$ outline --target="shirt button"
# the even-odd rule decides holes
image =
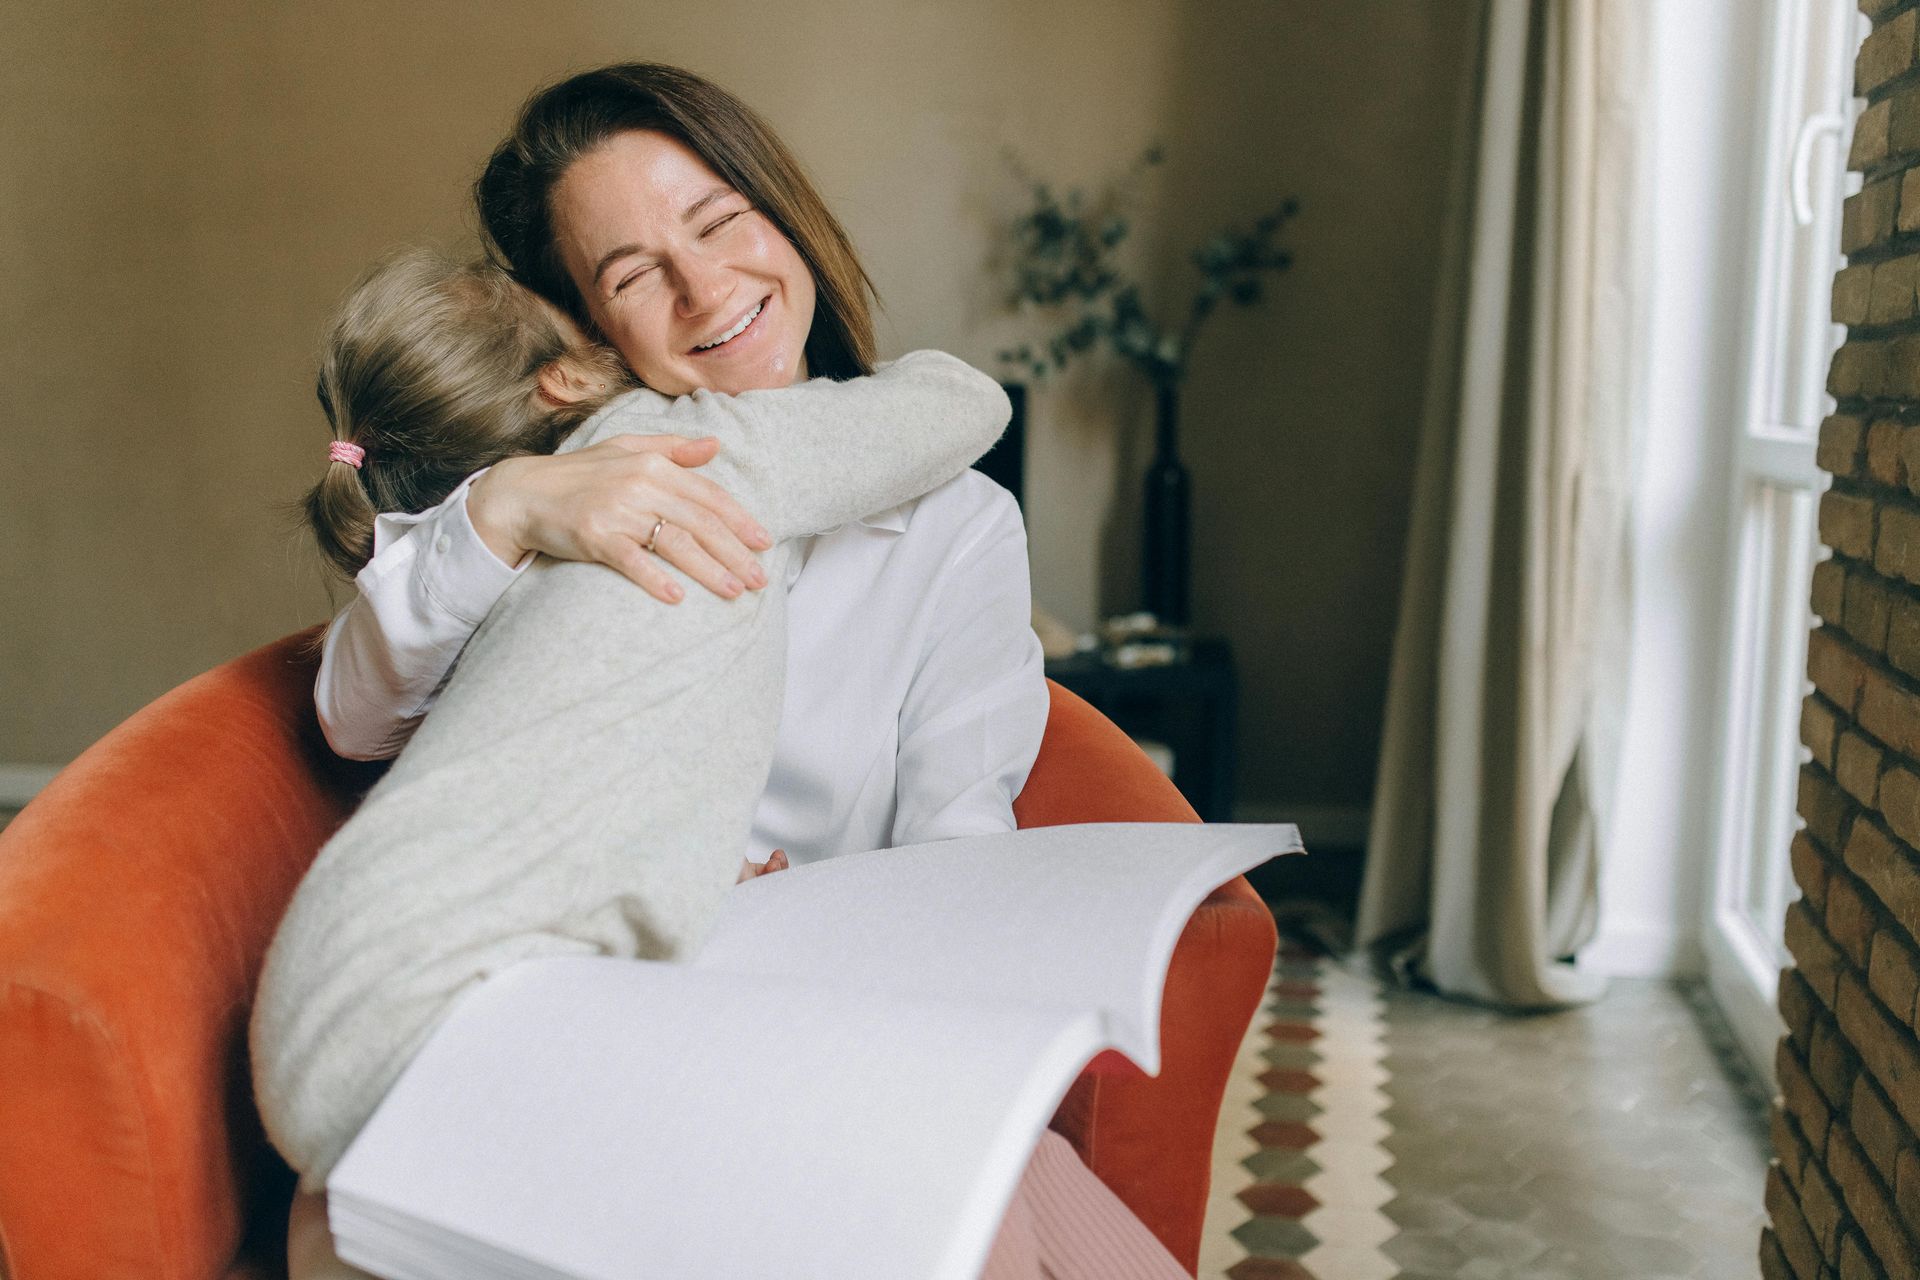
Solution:
[[[442,534],[437,539],[434,545],[437,552],[444,554],[450,550],[451,546],[451,540],[448,535]]]

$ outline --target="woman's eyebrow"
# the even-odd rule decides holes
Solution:
[[[602,276],[611,265],[620,259],[640,251],[640,246],[634,242],[612,248],[600,258],[596,265],[592,278],[593,284],[597,286]],[[715,201],[735,192],[730,185],[722,184],[707,191],[682,213],[683,224],[692,220],[704,209]]]
[[[712,202],[733,193],[733,188],[724,183],[709,190],[684,211],[682,217],[683,224],[690,221]]]

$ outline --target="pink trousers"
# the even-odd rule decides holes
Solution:
[[[1012,1198],[979,1280],[1189,1280],[1188,1274],[1135,1215],[1088,1169],[1064,1138],[1048,1129],[1042,1136]],[[289,1280],[375,1280],[369,1274],[340,1260],[334,1252],[326,1220],[324,1193],[297,1194],[291,1210],[288,1237]]]

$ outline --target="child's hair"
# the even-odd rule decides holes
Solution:
[[[429,249],[406,249],[373,267],[344,301],[330,325],[316,392],[336,440],[364,449],[360,467],[335,460],[304,500],[305,513],[323,555],[349,577],[371,559],[376,513],[420,511],[445,499],[468,474],[509,456],[550,452],[578,425],[620,391],[638,385],[614,352],[582,340],[557,310],[485,260],[457,260]],[[560,404],[541,395],[541,368],[563,357],[608,389],[576,403]]]

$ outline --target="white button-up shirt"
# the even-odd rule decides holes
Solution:
[[[1012,805],[1038,753],[1049,705],[1038,641],[1032,630],[1025,529],[1011,494],[978,472],[968,471],[915,500],[803,541],[789,568],[788,655],[784,702],[769,780],[759,802],[747,855],[758,861],[780,847],[796,865],[845,853],[1013,829]],[[416,515],[381,515],[376,522],[374,557],[356,578],[359,597],[335,618],[325,639],[315,701],[327,739],[341,755],[367,760],[395,755],[427,712],[463,645],[521,568],[504,565],[477,536],[465,508],[471,478],[438,507]]]

